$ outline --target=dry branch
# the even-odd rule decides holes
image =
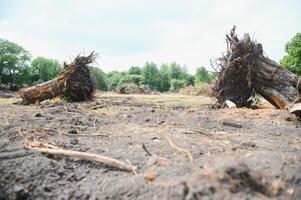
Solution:
[[[186,150],[175,145],[170,139],[170,137],[169,139],[166,135],[165,137],[168,141],[169,145],[176,150],[184,153],[187,155],[191,163],[193,162],[193,158],[190,152]]]
[[[19,93],[25,103],[34,103],[38,100],[40,102],[47,99],[51,99],[58,96],[62,96],[71,101],[82,101],[92,98],[93,88],[89,70],[88,65],[94,62],[96,55],[93,51],[88,57],[78,55],[70,64],[64,63],[64,68],[59,75],[59,76],[52,80],[38,85],[27,88],[21,89]]]
[[[36,142],[38,141],[31,142],[27,141],[24,145],[25,148],[38,151],[44,153],[50,154],[56,156],[62,156],[79,159],[81,160],[94,161],[99,162],[103,164],[108,166],[117,168],[122,170],[131,171],[135,172],[136,166],[131,165],[117,160],[109,157],[97,154],[91,153],[82,152],[70,150],[61,149],[61,148],[53,146],[53,145],[50,146],[46,143]]]

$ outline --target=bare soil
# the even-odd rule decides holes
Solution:
[[[20,100],[15,93],[12,98],[0,98],[0,199],[162,199],[301,199],[301,124],[285,112],[265,105],[255,110],[249,109],[211,109],[212,100],[207,97],[195,97],[176,95],[121,95],[105,93],[97,93],[94,100],[80,103],[68,103],[58,99],[44,102],[38,105],[16,105],[12,103]],[[138,166],[137,174],[120,170],[91,161],[84,161],[61,157],[57,157],[24,148],[20,131],[30,138],[54,144],[65,149],[101,154]],[[174,144],[176,148],[170,144],[169,140]],[[193,160],[188,159],[191,154]],[[186,151],[180,151],[177,147]]]

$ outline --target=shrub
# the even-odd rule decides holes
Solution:
[[[170,90],[170,91],[174,92],[178,92],[179,90],[185,86],[186,81],[184,80],[172,79],[170,85],[171,85]]]

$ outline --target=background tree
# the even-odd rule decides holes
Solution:
[[[110,72],[109,72],[107,76],[107,87],[109,91],[111,91],[115,89],[118,85],[118,84],[122,78],[123,75],[120,72],[114,71]]]
[[[31,64],[32,82],[36,82],[39,80],[40,80],[39,82],[44,82],[52,79],[56,77],[59,73],[61,69],[61,67],[59,63],[55,60],[42,57],[37,57],[37,58],[33,60]]]
[[[120,86],[126,83],[133,83],[137,85],[139,85],[145,82],[144,77],[142,75],[132,74],[127,74],[123,76],[122,76],[118,84],[118,86]]]
[[[167,64],[162,64],[159,71],[160,77],[159,77],[160,79],[159,84],[160,84],[159,89],[159,91],[163,92],[168,91],[169,91],[170,87],[169,69],[169,65]]]
[[[169,63],[168,72],[170,81],[172,79],[184,80],[182,79],[186,80],[187,79],[189,75],[186,67],[184,66],[182,66],[174,62],[170,64]]]
[[[142,69],[142,74],[144,78],[144,83],[148,85],[152,89],[159,90],[160,86],[159,79],[160,81],[159,71],[156,64],[147,62],[143,68]]]
[[[28,69],[29,65],[28,64],[30,60],[30,55],[28,51],[27,51],[22,47],[15,43],[11,42],[7,40],[0,39],[0,83],[13,85],[17,84],[18,85],[22,84],[28,80]]]
[[[296,74],[301,75],[301,33],[297,33],[285,46],[285,51],[287,54],[280,60],[280,64]]]
[[[129,68],[128,73],[128,74],[133,75],[141,75],[142,73],[142,71],[140,67],[136,66],[133,66]]]
[[[94,88],[97,89],[105,91],[108,89],[107,82],[107,76],[100,68],[96,67],[92,67],[88,68],[90,69],[91,78],[93,83]]]
[[[205,67],[199,67],[201,68],[197,68],[195,76],[195,81],[196,83],[203,82],[210,83],[212,79],[212,75],[207,71]]]
[[[185,84],[185,80],[172,79],[171,82],[171,84],[170,91],[174,92],[178,92],[181,88],[185,87],[186,83]]]

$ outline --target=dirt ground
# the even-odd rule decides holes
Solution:
[[[39,105],[17,105],[13,103],[20,100],[15,93],[11,98],[0,98],[0,199],[162,199],[301,199],[301,124],[285,112],[265,105],[258,109],[211,109],[212,100],[207,97],[200,97],[169,95],[121,95],[105,93],[97,93],[93,101],[78,103],[68,103],[58,99],[44,102]],[[136,175],[132,172],[123,171],[94,162],[54,156],[27,149],[23,146],[24,139],[19,133],[42,142],[48,142],[65,149],[101,154],[138,166]]]

